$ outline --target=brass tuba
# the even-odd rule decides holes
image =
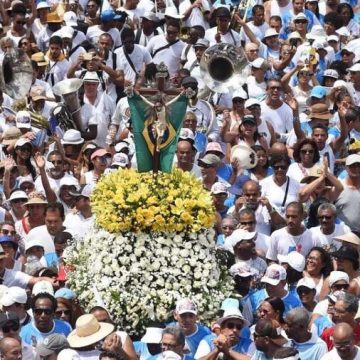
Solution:
[[[203,55],[200,62],[200,70],[201,76],[207,86],[211,91],[219,93],[226,93],[235,91],[244,84],[246,79],[243,73],[243,71],[248,64],[248,61],[242,48],[229,44],[223,43],[219,43],[208,48]]]
[[[78,92],[83,84],[83,79],[66,79],[57,83],[53,88],[53,92],[55,95],[63,98],[63,103],[55,107],[52,112],[52,116],[56,119],[59,127],[65,131],[69,129],[74,129],[79,130],[82,128],[81,123],[82,123],[81,114],[81,107]]]

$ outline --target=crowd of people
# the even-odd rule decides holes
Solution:
[[[1,135],[0,168],[1,189],[0,230],[0,359],[206,360],[223,359],[351,360],[360,359],[360,272],[359,268],[360,230],[360,49],[359,3],[350,0],[291,0],[243,1],[239,4],[230,0],[70,0],[65,2],[37,0],[0,1],[1,93],[0,131]],[[227,294],[211,324],[201,324],[194,299],[180,298],[167,323],[150,323],[144,334],[136,338],[119,329],[102,303],[85,313],[74,292],[67,287],[67,269],[62,257],[69,241],[84,238],[95,222],[89,198],[98,180],[115,169],[137,169],[131,113],[126,93],[131,88],[140,93],[157,87],[157,74],[161,62],[167,67],[165,94],[187,93],[189,99],[179,136],[173,167],[193,174],[211,194],[216,212],[216,247],[228,260],[228,270],[234,281],[233,294]],[[62,114],[59,93],[60,82],[66,79],[81,79],[77,94],[81,108],[73,127],[55,127]],[[241,51],[246,60],[240,70],[236,59],[221,62],[225,66],[203,66],[202,58],[216,57],[219,44],[228,44],[227,51]],[[213,75],[228,82],[229,92],[207,79]],[[31,65],[32,72],[16,72],[19,60]],[[161,107],[163,99],[156,94],[148,99]],[[23,102],[19,97],[29,81],[30,85]]]

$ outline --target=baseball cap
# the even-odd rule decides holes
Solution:
[[[41,293],[47,293],[53,296],[54,296],[54,290],[52,285],[49,281],[43,280],[36,282],[35,285],[33,287],[32,291],[32,295],[35,296]]]
[[[141,341],[147,344],[160,344],[162,339],[163,328],[153,327],[147,327],[144,335],[141,339]]]
[[[293,33],[292,31],[288,37],[288,40],[295,39],[302,39],[300,33],[298,31],[294,31]]]
[[[326,77],[330,77],[336,79],[340,78],[339,77],[339,75],[337,71],[333,69],[328,69],[324,71],[324,75],[322,76]]]
[[[208,48],[209,46],[209,41],[205,39],[198,39],[196,43],[192,46],[195,48],[197,47]]]
[[[91,160],[94,160],[96,156],[97,157],[101,157],[105,155],[109,155],[110,156],[111,154],[109,152],[102,148],[99,149],[93,152],[91,156]]]
[[[243,117],[241,123],[241,124],[250,123],[254,125],[256,125],[256,120],[254,116],[249,114],[244,116]]]
[[[282,280],[286,280],[287,273],[285,269],[281,265],[275,264],[271,264],[267,269],[264,276],[261,278],[261,282],[267,283],[274,286],[278,285]]]
[[[17,250],[18,246],[18,243],[15,241],[14,241],[12,237],[7,235],[1,235],[0,238],[0,245],[2,245],[4,243],[10,243],[11,245],[14,249],[15,250]]]
[[[251,67],[259,69],[264,69],[264,70],[269,67],[268,66],[265,59],[260,57],[256,59],[250,63]]]
[[[81,191],[69,191],[69,195],[76,197],[83,197],[90,198],[91,193],[93,189],[93,185],[91,184],[86,184],[85,186],[84,184],[80,190]]]
[[[193,85],[198,85],[198,81],[196,80],[197,79],[191,76],[188,76],[184,78],[181,84],[182,86]]]
[[[29,112],[24,110],[20,110],[22,111],[18,111],[16,115],[16,124],[17,128],[22,129],[20,128],[30,129],[31,127],[31,117]]]
[[[229,271],[230,273],[233,277],[237,276],[244,277],[249,277],[255,275],[253,270],[251,269],[249,265],[243,262],[238,262],[240,263],[236,263],[230,267]]]
[[[235,229],[232,234],[226,238],[226,242],[230,248],[230,250],[235,247],[238,243],[242,241],[254,240],[257,234],[256,232],[249,232],[243,229]]]
[[[216,182],[212,185],[211,189],[211,193],[215,195],[218,194],[227,194],[227,188],[225,184],[221,182]]]
[[[248,98],[248,96],[246,92],[241,88],[237,89],[237,90],[233,92],[232,96],[232,100],[236,99],[234,98],[239,98],[243,100],[249,99]]]
[[[74,27],[78,26],[77,19],[77,15],[72,11],[67,11],[69,12],[65,12],[63,16],[64,20],[67,26]]]
[[[206,154],[204,157],[198,160],[198,163],[201,168],[202,164],[210,165],[219,166],[221,162],[221,160],[217,155],[211,154]]]
[[[194,134],[192,130],[188,128],[181,128],[180,130],[179,139],[184,140],[190,141],[193,145],[195,141],[195,137]]]
[[[275,29],[271,28],[270,28],[266,30],[264,37],[264,39],[268,37],[278,36],[279,34]]]
[[[345,163],[346,166],[348,166],[352,165],[356,163],[360,163],[360,155],[356,154],[352,154],[348,156],[347,157]]]
[[[258,100],[255,98],[251,98],[247,100],[246,99],[244,106],[246,107],[244,108],[249,108],[254,105],[259,105],[260,107],[260,103],[259,100]]]
[[[318,85],[314,87],[313,87],[312,91],[311,89],[310,97],[315,97],[320,99],[321,98],[325,97],[327,95],[327,91],[325,87]]]
[[[311,289],[315,289],[316,287],[316,285],[313,279],[309,277],[305,277],[301,279],[297,282],[296,288],[303,287],[305,287]]]
[[[116,20],[117,15],[116,14],[113,10],[109,9],[107,10],[106,10],[101,13],[100,20],[103,22],[109,22],[115,20]]]
[[[348,285],[350,282],[348,274],[342,271],[332,271],[329,276],[329,286],[332,287],[336,282],[341,281],[341,280],[346,282]]]
[[[46,98],[46,95],[45,88],[41,86],[37,85],[32,87],[30,93],[30,97],[35,101],[44,99],[43,100],[47,99]]]
[[[0,328],[1,328],[9,322],[12,321],[17,323],[21,322],[19,320],[19,318],[16,313],[12,312],[3,312],[5,313],[0,313]]]
[[[19,138],[15,144],[15,148],[20,147],[21,147],[26,144],[29,144],[31,147],[32,145],[29,139],[27,139],[22,137],[20,138]]]
[[[150,11],[146,11],[143,15],[140,16],[140,18],[144,18],[150,21],[156,22],[157,20],[156,14]]]
[[[124,153],[115,153],[113,156],[112,162],[111,165],[119,166],[123,168],[127,167],[128,163],[129,165],[129,160],[128,156]]]
[[[65,288],[61,288],[55,292],[55,298],[64,298],[68,300],[71,300],[75,298],[75,293],[70,289],[63,287]]]
[[[327,40],[328,42],[333,41],[339,42],[339,37],[336,35],[329,35],[327,38]]]
[[[38,344],[36,348],[36,353],[40,356],[45,357],[49,356],[53,354],[58,354],[61,350],[69,348],[70,346],[65,336],[65,335],[59,333],[55,333],[48,336],[44,339],[42,343]]]
[[[289,265],[295,270],[299,272],[303,271],[305,267],[305,257],[297,251],[293,251],[285,255],[278,254],[278,259],[280,263],[285,263]]]
[[[183,299],[178,300],[176,304],[176,310],[175,308],[176,313],[180,315],[186,313],[191,313],[195,315],[197,315],[198,309],[197,311],[197,306],[194,301],[191,300],[187,298],[183,298]]]
[[[114,148],[115,150],[115,152],[120,152],[125,149],[128,149],[129,151],[129,143],[125,141],[120,141],[120,142],[116,144]]]
[[[7,307],[12,305],[16,303],[25,304],[27,303],[27,295],[25,289],[15,286],[11,287],[10,286],[1,299],[1,305]]]
[[[46,2],[44,1],[42,1],[38,3],[36,7],[36,10],[47,8],[50,9],[50,5]]]
[[[79,185],[78,180],[75,178],[71,176],[63,176],[65,177],[61,178],[59,185],[59,189],[63,186],[75,186],[77,188]]]
[[[354,49],[350,48],[352,47],[346,46],[341,50],[340,54],[344,54],[342,53],[346,52],[355,54]]]
[[[355,63],[355,64],[351,66],[348,70],[351,72],[360,72],[360,63]]]

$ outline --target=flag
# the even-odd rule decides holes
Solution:
[[[155,109],[145,102],[138,94],[135,94],[128,99],[131,115],[132,124],[135,144],[137,164],[139,173],[153,170],[154,153],[156,145],[156,135],[154,132],[154,125],[157,118]],[[169,105],[165,105],[166,113],[166,129],[162,140],[160,146],[159,170],[165,172],[171,172],[172,168],[173,160],[177,145],[178,138],[187,107],[187,98],[184,96],[179,96],[177,100],[173,102]]]

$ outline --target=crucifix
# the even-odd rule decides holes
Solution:
[[[167,81],[168,75],[168,70],[164,63],[160,63],[157,67],[157,72],[155,76],[155,83],[153,87],[149,88],[142,88],[136,89],[130,88],[124,89],[129,98],[132,96],[133,92],[136,92],[145,103],[151,107],[153,114],[152,113],[154,120],[152,126],[153,151],[152,155],[153,159],[153,170],[154,174],[157,174],[159,170],[161,145],[166,142],[166,137],[170,137],[169,124],[165,117],[169,111],[169,106],[177,101],[179,97],[185,93],[185,92],[177,88],[170,88]],[[144,96],[147,95],[157,95],[158,97],[154,103]],[[176,96],[169,101],[165,103],[165,97],[173,95]]]

